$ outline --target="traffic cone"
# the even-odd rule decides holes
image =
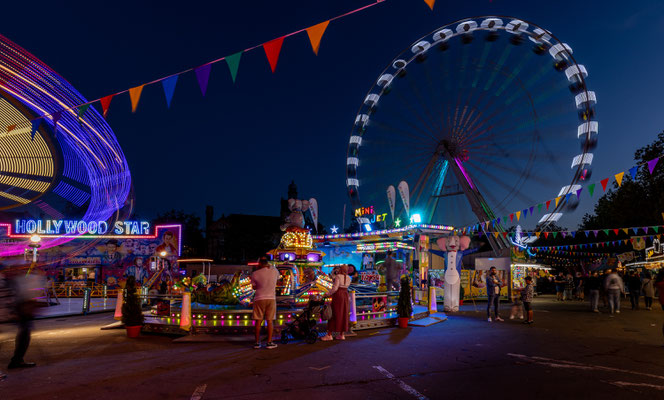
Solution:
[[[437,313],[436,293],[435,286],[431,285],[433,286],[429,286],[429,304],[428,308],[429,310],[429,314],[433,314]]]
[[[191,293],[186,291],[183,294],[182,304],[180,316],[180,328],[186,331],[190,330],[192,324],[191,315]]]
[[[123,290],[124,289],[120,288],[118,290],[118,294],[117,298],[115,311],[114,315],[114,319],[117,320],[121,320],[122,318],[122,314],[123,294]]]

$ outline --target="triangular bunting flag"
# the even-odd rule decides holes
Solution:
[[[546,239],[548,239],[549,232],[544,232],[545,238]]]
[[[540,214],[543,206],[543,204],[542,203],[541,203],[537,205],[538,209],[538,211]],[[664,217],[664,212],[663,214],[663,219]]]
[[[534,206],[532,206],[529,208],[530,213],[531,217],[533,214]]]
[[[514,215],[513,213],[509,215],[510,219],[511,224],[513,221]]]
[[[586,237],[590,237],[589,236],[590,231],[585,231],[585,232]]]
[[[635,235],[638,233],[638,228],[632,228],[633,231]]]
[[[522,211],[517,211],[516,213],[517,221],[518,221],[520,220],[521,212]]]
[[[635,166],[630,169],[629,168],[630,175],[632,179],[635,179],[637,171],[638,171],[638,167],[636,166]]]
[[[642,229],[643,229],[645,234],[649,233],[648,232],[648,227],[642,227]]]
[[[90,107],[91,103],[87,103],[80,106],[79,105],[77,114],[78,118],[80,124],[83,116],[86,112],[89,107]]]
[[[494,232],[494,237],[497,238],[498,237],[500,233],[498,232]]]
[[[60,111],[55,111],[52,116],[53,128],[54,132],[58,133],[57,132],[57,125],[62,116],[62,112]]]
[[[625,245],[626,244],[629,242],[629,239],[626,239],[623,241]]]
[[[593,233],[596,238],[597,238],[598,234],[599,231],[597,230],[593,230]]]
[[[580,200],[580,195],[582,191],[582,188],[581,188],[577,190],[576,193],[578,199]]]
[[[502,234],[504,238],[506,238],[508,233],[509,232],[503,232]]]
[[[547,212],[549,209],[549,205],[550,207],[551,200],[547,200],[549,201],[546,201],[546,208]]]
[[[170,107],[171,102],[179,75],[174,75],[169,77],[162,80],[162,84],[167,104],[167,108],[171,108]]]
[[[40,126],[42,122],[42,118],[41,117],[31,121],[32,126],[31,127],[31,140],[34,141],[34,136],[35,138],[36,133]]]
[[[100,103],[102,108],[102,114],[105,119],[107,116],[107,114],[111,101],[114,96],[115,95],[110,95],[103,97],[100,99]]]
[[[619,229],[614,229],[613,231],[615,235],[618,235],[619,231]]]
[[[280,51],[285,37],[274,39],[262,45],[264,49],[267,58],[271,67],[272,72],[274,73],[276,68],[279,57]]]
[[[605,229],[602,231],[606,234],[605,235],[609,236],[609,229]]]
[[[212,64],[207,64],[202,66],[195,69],[194,71],[201,90],[203,96],[205,96],[209,80]]]
[[[656,158],[647,162],[648,166],[648,167],[650,174],[652,174],[655,167],[659,159],[659,157]]]
[[[541,232],[535,232],[536,237],[539,238],[541,234]]]
[[[564,239],[566,237],[567,233],[566,231],[561,231],[561,234]]]
[[[628,228],[624,228],[622,229],[625,234],[628,234]]]
[[[657,226],[652,226],[653,229],[655,233],[659,233],[658,232],[659,227]]]
[[[12,125],[7,126],[7,133],[8,133],[15,129],[17,125],[16,124],[12,124]]]
[[[558,232],[554,231],[553,233],[552,231],[553,238],[555,239],[557,235]]]
[[[614,176],[619,187],[621,186],[622,181],[624,174],[624,172],[620,172],[619,174],[614,175]]]
[[[609,178],[606,178],[600,181],[600,182],[602,186],[604,191],[606,191],[607,183],[608,185]]]
[[[588,185],[588,192],[589,192],[591,197],[593,196],[595,187],[595,183]]]
[[[570,232],[570,233],[573,239],[574,237],[575,239],[576,232],[577,231],[574,231]]]
[[[235,83],[236,78],[238,69],[239,69],[240,60],[243,52],[241,51],[239,52],[225,57],[225,60],[229,68],[233,83]]]
[[[573,193],[568,193],[565,198],[566,203],[569,203],[569,200],[572,194]]]
[[[424,0],[425,3],[429,6],[431,10],[433,10],[435,3],[436,0]]]
[[[313,51],[317,56],[319,48],[321,39],[326,29],[329,24],[329,20],[310,27],[306,29],[307,34],[309,38]]]
[[[555,198],[555,206],[557,207],[561,198],[561,196],[559,196]]]
[[[129,89],[129,93],[132,107],[132,113],[136,113],[135,112],[140,99],[143,88],[146,85],[139,85],[141,86],[134,87]]]

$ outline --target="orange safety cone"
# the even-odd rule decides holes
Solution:
[[[429,286],[429,304],[428,306],[429,314],[433,314],[437,313],[436,293],[435,286],[431,285],[433,286]]]
[[[180,316],[180,328],[186,331],[190,330],[192,322],[191,317],[191,293],[185,291],[183,294],[181,311]]]
[[[115,321],[116,320],[121,320],[122,318],[122,314],[123,294],[123,289],[119,288],[118,290],[118,294],[114,316]]]

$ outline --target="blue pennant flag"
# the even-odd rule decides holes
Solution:
[[[173,96],[175,87],[178,79],[178,75],[173,75],[173,76],[166,78],[162,80],[162,84],[167,103],[167,108],[170,108],[171,101]]]
[[[41,124],[43,119],[41,117],[31,121],[32,125],[31,132],[31,140],[34,141],[35,135]]]

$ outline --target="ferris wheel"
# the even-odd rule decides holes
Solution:
[[[505,213],[531,206],[542,199],[562,196],[563,200],[543,212],[542,218],[529,220],[542,226],[558,220],[568,211],[576,207],[576,193],[591,175],[592,151],[597,144],[598,123],[595,117],[596,94],[587,87],[587,69],[575,61],[572,48],[559,40],[550,32],[530,22],[505,16],[486,16],[457,21],[442,27],[419,39],[395,58],[378,77],[364,98],[354,122],[347,151],[346,182],[348,193],[354,207],[380,206],[387,209],[386,188],[404,180],[410,185],[410,211],[421,214],[422,222],[466,226],[499,218]],[[491,243],[494,249],[508,246],[500,237]]]

